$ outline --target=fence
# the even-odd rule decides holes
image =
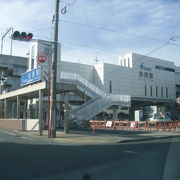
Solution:
[[[124,130],[134,130],[153,131],[158,131],[160,130],[167,131],[165,130],[170,131],[175,130],[173,131],[180,130],[180,122],[178,121],[145,121],[139,122],[126,120],[124,121],[112,121],[111,126],[109,126],[107,127],[107,122],[109,121],[105,121],[91,120],[92,121],[87,121],[82,124],[84,124],[83,127],[99,128],[110,128],[115,130],[119,129]]]

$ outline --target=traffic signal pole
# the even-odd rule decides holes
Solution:
[[[2,37],[1,40],[1,55],[3,51],[3,41],[4,37],[8,34],[11,29],[10,27]]]
[[[55,0],[55,12],[53,20],[53,25],[52,42],[53,46],[52,57],[52,61],[51,78],[50,96],[50,115],[49,130],[49,137],[51,138],[55,138],[56,136],[56,88],[57,64],[57,59],[58,41],[58,31],[59,13],[59,0]]]

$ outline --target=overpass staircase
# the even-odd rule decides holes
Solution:
[[[76,89],[75,93],[78,95],[80,94],[84,94],[89,97],[90,100],[89,100],[74,110],[71,111],[71,120],[75,120],[79,123],[80,123],[85,120],[89,120],[90,119],[107,108],[111,107],[112,105],[116,105],[126,107],[130,107],[131,103],[131,99],[129,95],[118,95],[110,94],[106,93],[106,92],[90,82],[79,75],[74,73],[61,72],[60,75],[60,83],[69,83],[74,84],[76,85]]]

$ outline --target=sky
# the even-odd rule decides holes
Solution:
[[[107,63],[118,64],[119,56],[132,52],[174,62],[178,66],[180,66],[180,0],[95,0],[61,0],[60,2],[59,41],[62,47],[61,52],[61,60],[87,64],[95,64],[97,59],[99,63]],[[15,32],[15,30],[28,32],[32,32],[35,39],[51,40],[52,28],[52,19],[54,12],[55,0],[0,0],[0,36],[2,37],[11,26]],[[13,41],[13,55],[27,57],[28,49],[30,43],[17,41]],[[3,54],[10,54],[10,33],[4,38],[3,45]],[[62,13],[64,9],[66,6],[66,14]]]

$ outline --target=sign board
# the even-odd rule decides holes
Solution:
[[[49,57],[47,56],[49,55],[43,52],[39,52],[41,53],[38,53],[37,58],[37,62],[38,64],[42,64],[48,61]]]
[[[112,121],[107,121],[106,123],[106,127],[112,127]]]
[[[23,86],[34,83],[41,80],[41,67],[37,67],[39,68],[36,68],[27,72],[23,73],[22,75],[21,73],[21,86]]]
[[[135,128],[135,122],[131,122],[130,125],[131,128]]]

